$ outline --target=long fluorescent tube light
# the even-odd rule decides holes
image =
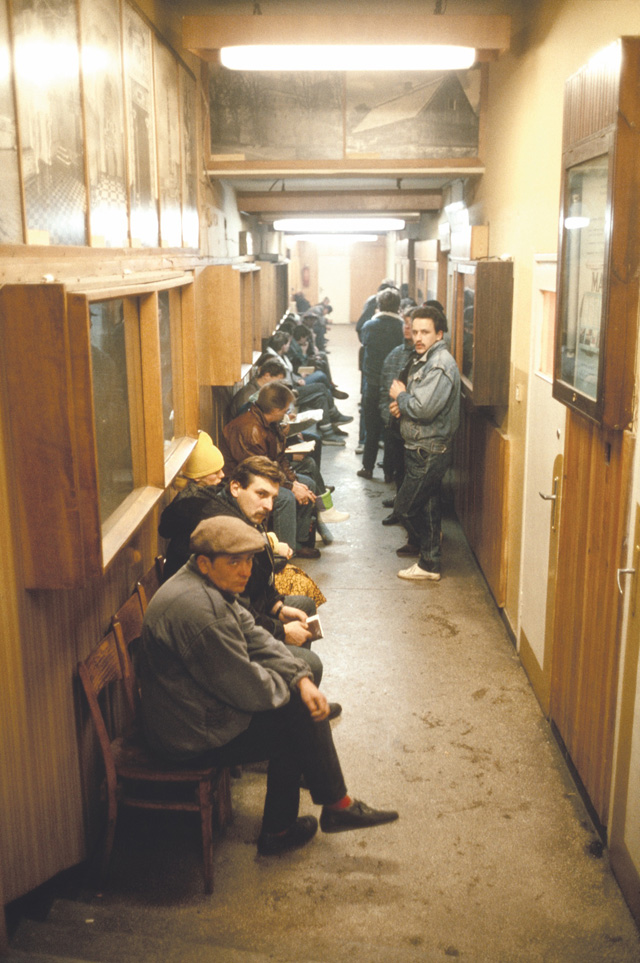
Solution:
[[[466,69],[473,65],[476,55],[475,48],[451,45],[266,45],[224,46],[220,51],[221,64],[229,69],[251,71],[419,71]]]
[[[379,239],[377,234],[341,234],[333,236],[329,234],[317,234],[306,234],[292,235],[290,240],[308,242],[326,246],[347,245],[355,243],[368,242],[375,242]]]
[[[399,231],[405,228],[405,220],[397,218],[357,218],[290,218],[278,219],[273,222],[273,227],[275,231],[300,234],[332,234],[383,233],[389,231]]]

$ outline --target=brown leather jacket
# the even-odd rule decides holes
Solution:
[[[297,477],[285,452],[285,436],[280,426],[276,423],[269,423],[265,420],[263,412],[253,403],[249,409],[228,423],[223,430],[223,439],[220,439],[220,446],[224,459],[225,475],[229,475],[242,460],[253,455],[263,455],[277,463],[286,477],[285,487],[291,488]]]

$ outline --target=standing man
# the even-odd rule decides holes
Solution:
[[[445,316],[434,307],[420,307],[413,312],[412,333],[415,352],[400,379],[393,380],[389,393],[392,401],[389,407],[392,416],[400,419],[400,428],[405,447],[405,475],[393,508],[408,532],[409,544],[398,550],[399,554],[418,554],[418,561],[397,574],[403,579],[438,581],[441,577],[441,483],[452,458],[452,439],[459,422],[460,378],[456,363],[442,339],[448,325]]]
[[[400,298],[398,290],[387,288],[376,295],[377,310],[372,319],[366,322],[361,332],[361,338],[364,350],[363,363],[363,388],[362,411],[364,416],[365,438],[362,468],[356,474],[360,477],[371,480],[377,456],[379,443],[383,428],[379,407],[380,378],[383,364],[387,356],[393,348],[401,344],[403,340],[403,322],[398,312],[400,305]]]
[[[266,795],[258,851],[263,856],[279,854],[306,844],[318,830],[315,816],[298,816],[302,774],[315,804],[323,806],[319,825],[325,834],[365,828],[397,820],[398,812],[375,810],[348,794],[328,720],[329,705],[312,681],[309,667],[263,629],[238,602],[235,594],[244,590],[251,572],[252,558],[264,545],[260,532],[237,518],[221,517],[203,520],[192,534],[190,561],[155,593],[146,612],[142,631],[141,700],[145,732],[152,750],[172,763],[225,766],[269,759]]]

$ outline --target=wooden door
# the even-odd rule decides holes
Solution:
[[[622,598],[617,585],[617,570],[624,566],[624,540],[627,521],[628,497],[634,440],[630,433],[603,429],[568,409],[562,496],[562,518],[559,545],[550,705],[550,716],[592,804],[595,815],[603,827],[607,827],[611,776],[621,630]]]

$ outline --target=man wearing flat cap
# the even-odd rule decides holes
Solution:
[[[145,615],[142,638],[141,679],[142,712],[147,738],[153,750],[171,763],[233,765],[269,759],[267,789],[258,850],[262,855],[273,855],[305,844],[317,831],[318,823],[314,816],[298,817],[301,776],[305,779],[314,802],[323,807],[320,822],[322,831],[332,833],[373,826],[397,819],[397,812],[375,810],[348,795],[328,720],[328,702],[312,681],[309,667],[259,625],[237,599],[250,575],[253,555],[263,548],[263,541],[256,529],[237,518],[222,516],[203,520],[192,533],[190,561],[155,593]]]

